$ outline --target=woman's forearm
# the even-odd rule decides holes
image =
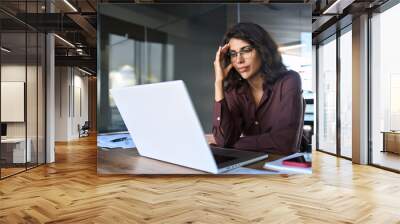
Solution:
[[[215,81],[215,101],[217,102],[223,99],[224,99],[223,85],[223,81]]]

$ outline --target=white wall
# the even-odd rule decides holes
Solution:
[[[36,75],[36,67],[32,66],[27,66],[27,69],[24,65],[12,64],[1,65],[1,81],[5,82],[10,81],[26,82],[25,78],[26,74],[26,69],[29,75],[34,73]],[[28,129],[31,128],[31,127],[36,130],[36,125],[32,124],[31,123],[33,120],[36,124],[36,113],[31,113],[32,108],[32,107],[36,108],[36,88],[27,88],[27,102],[31,109],[28,111],[27,116],[28,122],[31,122],[28,125]],[[25,122],[7,122],[7,137],[25,137]],[[29,80],[29,85],[36,85],[36,81],[33,80]],[[6,110],[9,108],[1,108],[1,110]],[[28,137],[29,137],[30,130],[28,130]],[[30,103],[34,102],[34,104]]]
[[[26,70],[25,65],[21,65],[16,64],[12,65],[2,65],[1,68],[1,81],[18,81],[25,82],[25,75],[26,73],[25,68]],[[11,123],[7,123],[7,137],[25,137],[25,126],[26,126],[24,122],[9,122]],[[7,108],[1,108],[1,110],[7,110]],[[28,70],[30,69],[28,66]]]
[[[85,122],[89,120],[89,105],[88,98],[89,94],[88,89],[88,77],[86,76],[82,76],[83,73],[80,73],[78,70],[79,74],[80,75],[75,75],[74,79],[75,93],[75,106],[74,111],[75,109],[75,115],[73,121],[72,126],[76,128],[79,123],[82,126]],[[78,130],[79,129],[75,128],[72,130],[74,136],[78,136]],[[78,97],[80,94],[80,99]],[[80,89],[80,93],[78,93],[79,91]],[[80,106],[79,103],[80,100]],[[76,69],[75,72],[77,71]]]
[[[40,163],[44,163],[44,153],[45,141],[44,136],[45,132],[44,128],[45,124],[44,115],[44,83],[43,79],[42,66],[36,67],[31,65],[25,66],[25,64],[3,64],[1,67],[1,82],[24,82],[26,86],[26,104],[22,108],[24,114],[26,111],[26,120],[22,122],[7,122],[7,138],[24,138],[25,134],[29,140],[31,150],[32,160],[34,163],[38,157]],[[1,108],[1,110],[13,113],[13,111],[6,111],[8,110],[12,110],[12,108]],[[8,96],[2,96],[3,98]]]
[[[81,72],[78,69],[70,67],[56,67],[55,100],[55,141],[67,141],[79,138],[78,128],[78,124],[83,125],[88,119],[88,78]]]
[[[68,140],[68,120],[69,114],[68,110],[69,106],[68,99],[69,101],[68,90],[70,82],[70,78],[68,74],[68,67],[56,67],[55,70],[55,141],[64,141]]]

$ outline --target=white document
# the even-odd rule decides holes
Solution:
[[[312,174],[312,167],[308,168],[297,167],[284,165],[281,163],[285,160],[300,156],[311,157],[311,154],[305,153],[296,153],[289,156],[270,162],[265,163],[264,168],[279,171],[284,171],[288,174]]]

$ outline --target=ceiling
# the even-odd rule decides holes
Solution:
[[[28,28],[42,32],[54,32],[62,38],[56,38],[56,63],[64,65],[73,64],[79,66],[79,61],[90,70],[96,71],[96,51],[97,5],[99,3],[182,3],[182,1],[176,0],[81,0],[47,0],[47,6],[45,0],[24,1],[12,0],[0,0],[0,19],[2,32],[9,33],[3,38],[9,38],[16,41],[23,41],[14,34],[28,27]],[[320,34],[339,19],[346,14],[354,14],[360,11],[378,6],[384,3],[387,0],[339,0],[350,4],[342,6],[343,13],[334,15],[330,14],[326,15],[322,13],[334,3],[334,0],[268,0],[234,1],[223,1],[223,2],[264,3],[310,3],[312,6],[312,19],[313,27],[312,32],[314,38]],[[182,11],[178,11],[169,5],[165,5],[162,9],[163,13],[176,18],[184,18],[191,15],[195,12],[201,10],[201,7],[193,7],[192,11],[188,10]],[[215,3],[222,1],[204,0],[189,0],[184,3]],[[281,37],[287,43],[291,42],[290,36],[286,33],[282,32]],[[274,16],[277,22],[286,18],[278,13]],[[289,29],[298,29],[297,23],[293,23],[293,27],[286,27]],[[267,6],[270,12],[274,12],[273,7]],[[75,46],[73,47],[61,39],[66,40]]]

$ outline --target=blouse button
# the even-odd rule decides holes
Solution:
[[[220,121],[220,117],[217,117],[217,120]]]
[[[256,126],[257,125],[260,123],[257,121],[254,122]]]

